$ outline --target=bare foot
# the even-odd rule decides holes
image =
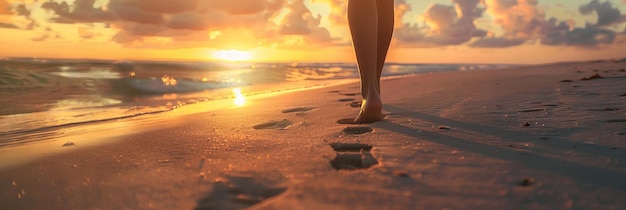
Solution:
[[[377,121],[382,120],[382,102],[380,98],[381,97],[370,97],[370,99],[368,100],[363,100],[360,111],[359,115],[357,117],[354,121],[354,123],[369,123]]]

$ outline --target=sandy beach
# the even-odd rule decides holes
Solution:
[[[246,97],[243,106],[236,106],[233,99],[209,101],[186,106],[168,113],[60,129],[41,134],[47,140],[22,146],[0,148],[0,209],[282,209],[626,209],[626,62],[599,61],[582,63],[562,63],[502,70],[465,71],[427,74],[387,79],[382,82],[385,120],[363,125],[345,124],[358,114],[359,88],[357,83],[288,92],[263,94]]]

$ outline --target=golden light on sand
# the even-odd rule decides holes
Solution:
[[[232,61],[245,61],[250,60],[251,56],[250,52],[239,50],[217,50],[213,55],[213,57],[221,60]]]
[[[242,93],[240,88],[235,88],[234,87],[233,92],[235,96],[234,100],[234,104],[237,106],[241,106],[245,105],[246,101],[246,100]]]

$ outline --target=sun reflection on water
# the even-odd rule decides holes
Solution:
[[[161,80],[165,86],[176,86],[177,84],[177,80],[172,77],[168,75],[164,75],[161,79]]]
[[[246,100],[242,93],[240,88],[235,88],[232,90],[235,96],[234,100],[234,104],[237,106],[241,106],[245,105],[246,101]]]

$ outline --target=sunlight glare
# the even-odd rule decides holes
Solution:
[[[246,100],[242,93],[240,88],[235,88],[232,90],[235,96],[234,100],[234,104],[237,106],[243,106],[246,102]]]
[[[250,53],[246,51],[236,50],[217,50],[213,55],[213,57],[218,58],[216,59],[231,61],[246,61],[250,59],[251,58],[251,54]]]
[[[176,86],[177,84],[177,80],[174,78],[168,75],[165,75],[161,77],[161,80],[165,86]]]

